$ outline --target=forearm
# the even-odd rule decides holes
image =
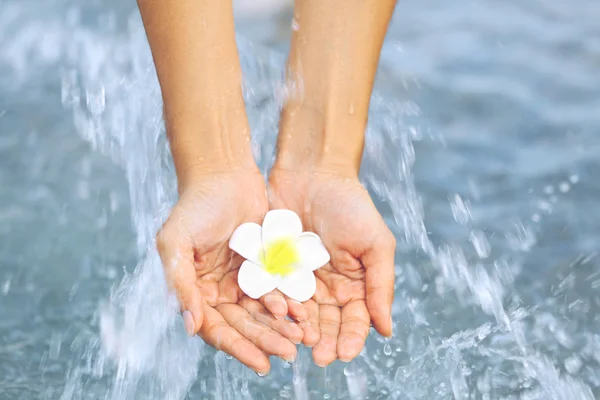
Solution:
[[[302,89],[287,101],[281,116],[277,166],[283,168],[294,168],[307,164],[324,169],[343,170],[354,174],[358,173],[364,142],[364,133],[367,121],[370,98],[382,44],[395,6],[395,0],[296,0],[295,17],[299,27],[293,34],[287,70],[288,79]]]
[[[138,0],[140,10],[152,52],[164,101],[164,118],[180,186],[185,183],[196,170],[228,168],[233,164],[251,165],[252,157],[249,142],[249,130],[242,92],[242,75],[236,46],[232,4],[231,0]]]

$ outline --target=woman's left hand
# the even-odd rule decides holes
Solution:
[[[357,356],[364,346],[371,323],[380,334],[388,337],[392,335],[391,309],[394,292],[394,269],[395,239],[373,203],[368,193],[356,178],[337,173],[281,170],[275,167],[270,174],[269,200],[271,209],[287,208],[294,211],[300,216],[305,231],[312,231],[320,236],[331,256],[331,261],[316,271],[317,289],[313,298],[302,304],[307,309],[308,320],[300,323],[305,330],[304,344],[314,345],[313,358],[317,365],[326,366],[337,359],[348,362]],[[273,296],[282,294],[272,293],[266,296]]]

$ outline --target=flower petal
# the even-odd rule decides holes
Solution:
[[[284,277],[277,287],[279,290],[292,299],[301,302],[309,300],[316,292],[316,280],[314,274],[311,270],[303,268],[298,268],[288,276]]]
[[[261,253],[263,252],[262,237],[262,230],[261,226],[255,223],[244,223],[235,230],[232,235],[229,242],[229,248],[248,260],[249,260],[260,265]]]
[[[303,232],[297,239],[296,244],[300,259],[299,265],[303,268],[313,271],[321,267],[330,261],[330,256],[319,236],[311,232]]]
[[[274,241],[280,239],[294,239],[302,233],[302,224],[299,216],[293,211],[285,209],[270,210],[265,216],[262,227],[262,234],[263,242],[265,247]]]
[[[242,264],[238,273],[238,284],[243,292],[251,298],[257,299],[275,289],[281,281],[280,277],[276,275],[272,275],[265,271],[261,266],[249,261],[244,261]]]

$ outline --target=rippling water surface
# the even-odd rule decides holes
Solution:
[[[400,2],[385,47],[372,107],[362,178],[398,238],[396,297],[394,306],[395,336],[388,342],[372,334],[363,353],[351,364],[336,363],[324,370],[313,365],[308,349],[301,349],[295,365],[275,361],[271,375],[262,379],[196,340],[186,340],[173,300],[167,298],[159,262],[151,238],[175,200],[175,182],[160,118],[160,96],[142,27],[133,2],[97,2],[6,0],[0,4],[0,399],[275,399],[600,399],[599,241],[600,149],[600,5],[592,0],[572,2],[523,0],[519,1]],[[240,44],[256,156],[266,173],[273,157],[277,113],[282,95],[279,83],[290,23],[290,12],[284,8],[271,16],[257,15],[240,20]]]

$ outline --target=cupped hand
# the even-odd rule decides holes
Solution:
[[[265,181],[258,171],[235,171],[211,173],[199,173],[191,179],[187,179],[185,187],[181,188],[179,201],[157,236],[157,246],[165,271],[167,281],[175,290],[179,299],[186,329],[190,335],[197,334],[208,344],[229,354],[259,373],[267,373],[270,368],[268,355],[277,355],[286,360],[293,360],[296,355],[295,343],[301,343],[304,331],[294,323],[283,319],[274,318],[259,301],[253,300],[244,295],[237,284],[237,274],[243,259],[229,249],[228,242],[233,231],[241,224],[247,222],[261,222],[268,209]]]
[[[362,350],[372,324],[379,333],[388,337],[392,334],[391,308],[394,294],[394,268],[395,238],[380,215],[367,192],[355,176],[338,173],[318,171],[292,171],[275,167],[270,174],[269,200],[271,209],[286,208],[295,211],[301,218],[304,230],[313,231],[320,236],[331,256],[331,262],[316,271],[317,287],[315,296],[303,304],[308,313],[307,322],[300,322],[305,331],[304,344],[313,345],[313,357],[316,365],[325,366],[338,359],[347,362],[356,357]]]

